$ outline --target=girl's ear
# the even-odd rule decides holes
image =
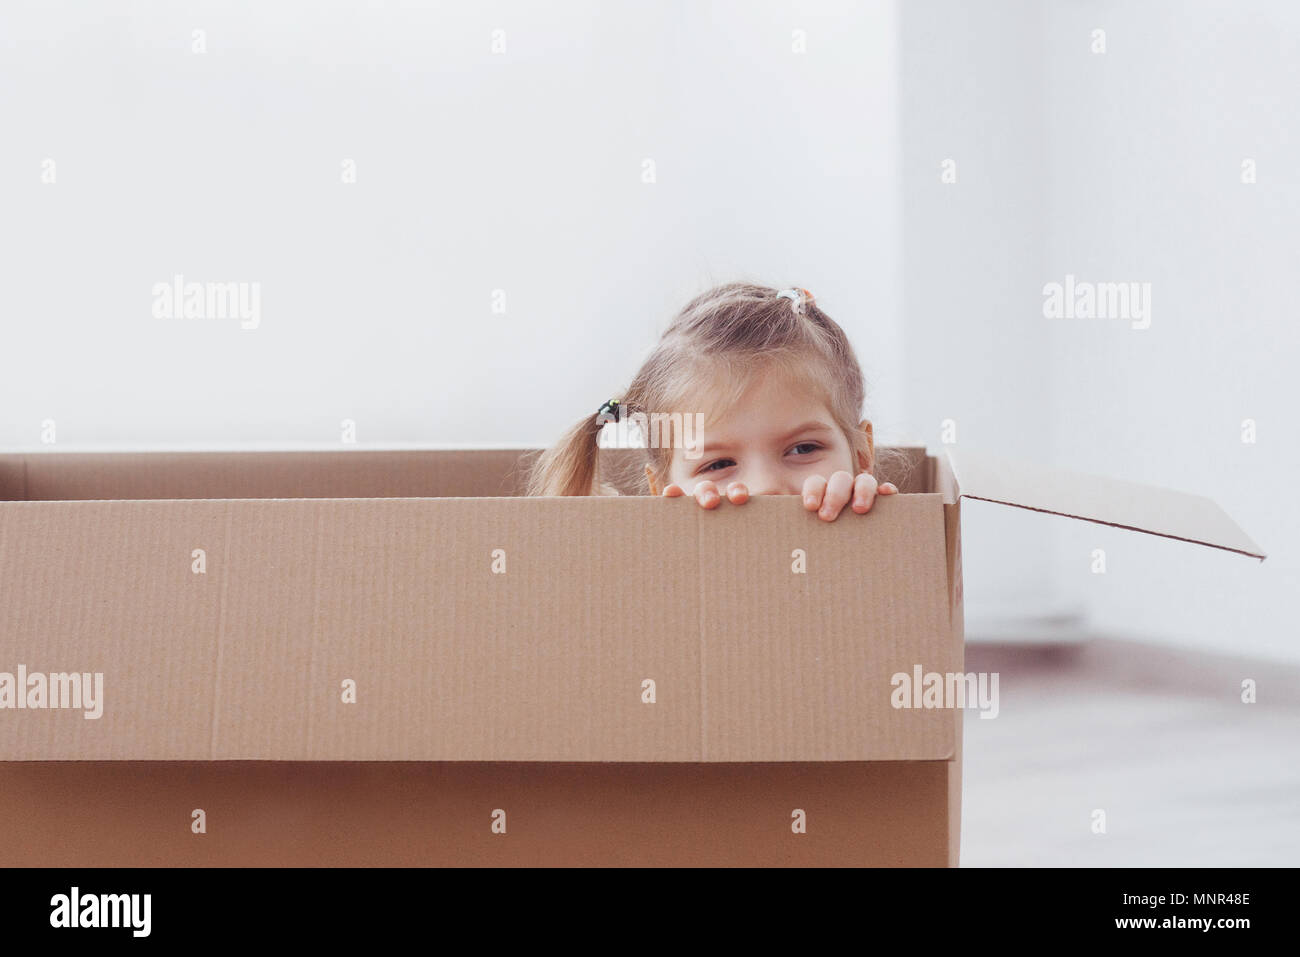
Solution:
[[[661,492],[653,469],[648,463],[645,467],[645,473],[649,486],[651,496],[658,496]]]
[[[869,420],[863,419],[858,428],[866,435],[865,450],[860,450],[858,454],[860,468],[865,472],[871,473],[874,467],[874,446],[872,424]]]

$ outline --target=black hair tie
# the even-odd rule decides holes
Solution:
[[[619,400],[611,398],[604,403],[597,412],[597,418],[607,421],[619,422],[621,417],[621,405]]]

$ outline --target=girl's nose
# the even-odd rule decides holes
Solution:
[[[759,473],[745,479],[741,479],[747,486],[751,495],[764,495],[797,494],[799,490],[790,486],[788,482],[778,475],[770,473]]]

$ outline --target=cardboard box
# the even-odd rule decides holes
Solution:
[[[690,501],[645,497],[521,498],[525,450],[0,455],[0,674],[0,804],[0,865],[957,865],[960,847],[962,710],[895,707],[894,674],[963,672],[961,499],[1003,502],[1265,557],[1211,500],[1168,490],[1066,473],[983,453],[902,448],[890,475],[904,494],[878,498],[871,514],[823,523],[783,496],[705,512]],[[630,453],[609,452],[601,466],[612,475]]]

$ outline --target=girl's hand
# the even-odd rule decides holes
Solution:
[[[693,496],[701,506],[707,509],[717,508],[721,501],[721,494],[715,482],[711,480],[704,480],[697,484],[693,491]],[[748,499],[748,492],[741,483],[732,483],[728,488],[728,499],[735,504],[741,504]],[[679,497],[686,494],[679,484],[669,484],[664,489],[662,494],[666,497]]]
[[[859,514],[866,514],[870,509],[877,494],[885,495],[897,493],[898,489],[893,483],[878,484],[874,476],[864,472],[855,477],[845,471],[836,471],[827,479],[820,476],[810,476],[805,482],[802,495],[804,507],[810,511],[817,511],[820,519],[833,522],[852,497],[852,510]],[[701,507],[708,509],[716,508],[721,502],[722,494],[714,481],[705,480],[694,486],[693,495]],[[726,487],[726,498],[735,505],[744,504],[750,496],[743,483],[734,482]],[[667,497],[679,497],[687,494],[678,484],[668,484],[661,493]]]
[[[876,478],[869,473],[863,472],[855,477],[843,470],[832,473],[829,479],[814,475],[805,480],[802,494],[805,510],[817,512],[819,518],[825,521],[834,521],[844,506],[852,499],[852,510],[859,514],[866,514],[872,506],[877,494],[887,495],[897,493],[897,487],[892,483],[878,484]]]

